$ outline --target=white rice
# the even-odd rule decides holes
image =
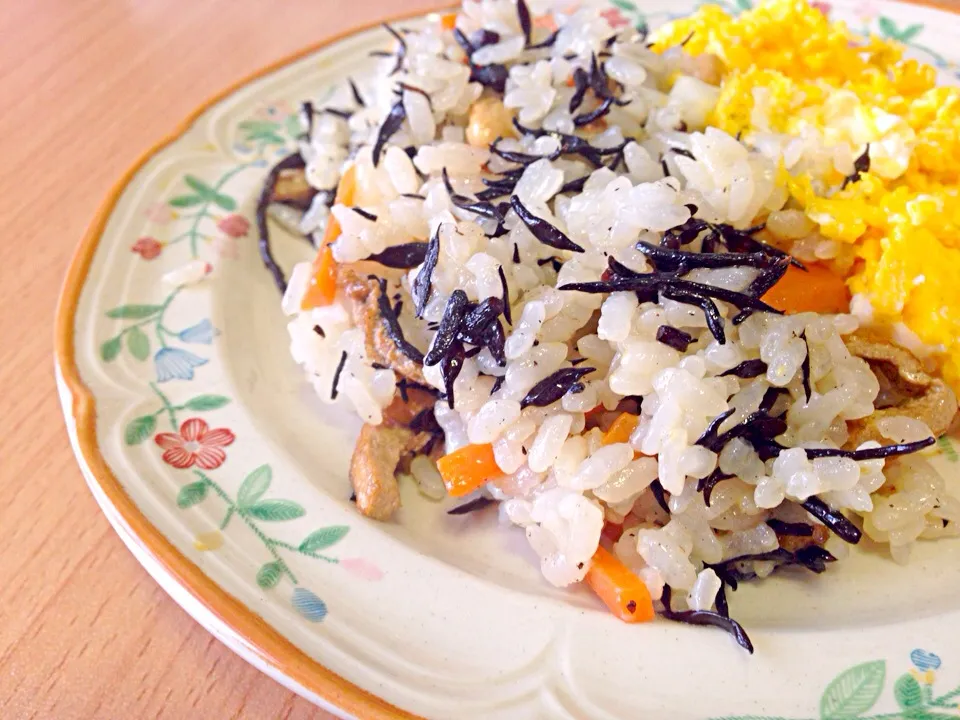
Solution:
[[[310,183],[321,190],[334,187],[351,146],[358,179],[357,205],[378,218],[372,221],[339,204],[330,211],[343,229],[332,248],[337,262],[352,263],[401,243],[427,240],[439,227],[440,255],[423,321],[413,319],[410,287],[420,270],[384,272],[404,298],[401,324],[408,339],[425,351],[452,291],[461,288],[474,303],[501,294],[499,270],[506,277],[514,325],[506,325],[505,366],[499,366],[487,349],[465,360],[455,388],[455,406],[438,399],[435,410],[448,453],[471,443],[490,443],[503,476],[488,484],[506,521],[523,527],[548,581],[561,587],[584,578],[607,519],[624,527],[614,552],[659,596],[665,583],[681,591],[690,609],[712,608],[721,582],[707,564],[778,549],[778,540],[767,519],[818,524],[797,504],[813,496],[862,518],[865,534],[889,545],[895,558],[904,560],[914,539],[952,533],[960,522],[960,503],[945,495],[942,480],[916,455],[895,461],[807,457],[804,448],[841,446],[847,440],[846,421],[870,415],[880,386],[866,362],[848,353],[842,337],[858,329],[858,317],[756,314],[734,326],[735,307],[718,301],[727,342],[716,342],[700,309],[671,299],[641,302],[632,291],[598,295],[556,289],[567,283],[598,281],[611,257],[639,273],[653,269],[635,246],[638,239],[658,243],[662,233],[695,218],[745,228],[761,217],[777,236],[807,243],[811,257],[829,257],[837,250],[817,237],[804,214],[789,206],[775,172],[780,159],[790,168],[789,143],[773,137],[762,153],[705,124],[719,89],[689,74],[691,60],[680,53],[657,55],[644,48],[632,29],[620,30],[605,68],[633,102],[610,110],[606,130],[589,138],[595,147],[615,147],[628,137],[618,169],[594,168],[580,156],[545,157],[526,166],[514,192],[528,209],[563,232],[586,252],[560,251],[540,243],[511,209],[506,215],[504,236],[490,237],[497,223],[454,206],[440,178],[445,168],[456,192],[469,195],[484,189],[481,177],[516,166],[464,140],[469,107],[485,91],[470,76],[453,36],[433,26],[407,34],[405,68],[388,78],[394,59],[385,59],[380,85],[366,89],[370,103],[348,121],[320,115],[302,147]],[[457,22],[466,35],[482,27],[501,33],[501,40],[474,53],[474,63],[511,63],[503,101],[523,125],[574,132],[567,77],[576,67],[586,68],[616,30],[593,8],[577,11],[549,50],[526,51],[513,3],[502,0],[469,0]],[[342,303],[301,312],[298,305],[309,278],[309,265],[295,268],[282,306],[290,318],[291,347],[323,401],[348,407],[375,425],[394,396],[396,373],[374,367]],[[773,411],[786,411],[786,430],[776,440],[790,448],[765,461],[747,441],[734,438],[718,454],[696,443],[713,419],[732,408],[719,433],[748,418],[771,387],[785,389]],[[578,357],[597,372],[583,379],[584,389],[544,408],[520,406],[532,387]],[[603,444],[600,429],[586,430],[590,410],[614,411],[625,397],[641,398],[639,422],[628,443]],[[374,168],[370,145],[393,102],[397,82],[424,89],[431,97],[402,92],[406,120]],[[692,272],[688,279],[741,291],[757,275],[750,267]],[[881,425],[890,442],[907,442],[930,436],[924,424],[894,416]],[[546,156],[560,149],[555,137],[506,137],[502,149]],[[441,498],[444,490],[432,461],[418,456],[410,469],[423,494]],[[760,358],[767,364],[766,374],[749,380],[720,374],[746,360]],[[670,325],[693,337],[685,352],[656,340],[661,325]],[[708,507],[696,485],[716,469],[736,477],[717,484]],[[649,486],[657,479],[669,494],[670,516],[657,506]],[[326,209],[317,206],[303,217],[304,229],[320,229]],[[582,192],[557,195],[562,184],[590,174]],[[334,372],[344,351],[347,355],[336,401],[330,399]],[[427,381],[441,392],[445,386],[438,366],[424,368]],[[805,401],[801,371],[809,353],[811,396]],[[757,563],[753,571],[764,575],[773,565]],[[564,263],[557,273],[548,260],[554,256]],[[416,147],[412,160],[402,148]]]

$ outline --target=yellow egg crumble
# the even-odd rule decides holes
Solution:
[[[658,51],[682,44],[688,54],[712,53],[723,62],[720,97],[708,122],[751,144],[779,143],[786,172],[780,173],[790,192],[791,206],[804,210],[824,238],[836,241],[840,246],[831,264],[845,275],[851,291],[868,297],[877,320],[904,324],[926,344],[944,348],[944,377],[960,391],[960,88],[935,86],[935,69],[902,56],[901,45],[875,37],[863,38],[801,0],[771,0],[734,18],[717,6],[703,6],[693,15],[665,26],[653,37]],[[870,170],[841,189],[845,177],[854,172],[854,162],[869,146]]]

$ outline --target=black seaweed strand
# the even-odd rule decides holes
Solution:
[[[270,204],[280,173],[285,170],[305,168],[305,162],[301,155],[297,152],[286,157],[276,164],[267,175],[256,206],[255,217],[258,230],[258,244],[260,257],[264,265],[270,273],[277,287],[281,293],[285,292],[287,283],[283,271],[276,262],[271,249],[267,216],[267,210]]]
[[[407,49],[407,45],[402,35],[395,30],[387,23],[383,23],[383,27],[398,41],[398,47],[395,53],[396,61],[395,65],[389,74],[391,76],[397,73],[402,67],[406,55]]]
[[[843,540],[851,544],[857,544],[862,536],[862,532],[847,518],[841,513],[833,509],[817,496],[811,496],[801,504],[812,515],[819,520]]]
[[[717,627],[725,631],[733,637],[737,643],[751,654],[754,652],[754,647],[743,627],[734,620],[718,612],[703,610],[674,611],[671,607],[672,588],[665,584],[661,599],[664,609],[662,614],[666,619],[692,625]]]
[[[575,112],[581,105],[585,97],[586,92],[589,87],[589,77],[586,71],[579,67],[574,70],[573,77],[575,89],[573,96],[571,98],[568,109],[571,114]]]
[[[441,225],[438,225],[429,243],[422,266],[411,286],[416,318],[422,318],[431,293],[432,275],[438,262],[440,249],[440,231]]]
[[[380,127],[372,152],[372,159],[375,167],[378,165],[383,149],[388,141],[401,127],[406,117],[406,113],[401,96],[394,104]]]
[[[787,522],[774,518],[770,518],[765,523],[779,535],[785,536],[808,537],[812,536],[814,531],[813,526],[807,523],[797,522]]]
[[[870,448],[858,450],[848,450],[829,448],[806,448],[805,451],[808,459],[812,459],[828,457],[844,457],[858,461],[879,459],[913,453],[935,444],[936,438],[931,436],[922,440],[908,443],[891,444],[875,448]]]
[[[421,265],[426,259],[429,243],[423,242],[410,242],[389,247],[379,253],[369,256],[367,259],[388,267],[400,269],[410,269]]]
[[[503,314],[508,324],[512,326],[512,312],[509,299],[509,289],[504,269],[502,265],[498,267],[498,274],[500,279],[502,291],[502,296]],[[514,243],[514,250],[515,262],[519,262],[517,247]]]
[[[596,108],[589,112],[577,115],[573,117],[573,122],[576,127],[584,127],[608,114],[614,101],[614,97],[608,97]]]
[[[331,400],[336,400],[338,393],[338,384],[348,356],[347,352],[343,351],[340,359],[335,371],[331,388]]]
[[[805,402],[809,403],[811,395],[811,387],[810,374],[811,370],[810,359],[810,351],[809,344],[807,340],[805,330],[798,336],[804,342],[805,348],[805,353],[804,358],[801,364],[801,373],[802,387],[804,392]]]
[[[656,501],[663,511],[669,516],[671,513],[666,496],[666,492],[658,478],[651,483],[650,488],[653,495]]]
[[[573,241],[557,228],[531,212],[523,205],[518,196],[514,195],[511,199],[511,205],[518,216],[538,241],[553,248],[583,253],[584,249]]]
[[[869,152],[871,147],[868,142],[863,153],[854,160],[854,170],[852,174],[845,177],[841,186],[841,190],[845,189],[850,183],[859,182],[861,174],[869,171],[871,164]]]
[[[387,280],[378,277],[379,288],[378,303],[378,309],[389,337],[403,354],[418,364],[422,364],[424,358],[422,352],[405,339],[394,308],[390,304],[390,300],[386,292]]]
[[[656,334],[656,340],[668,346],[681,352],[686,352],[687,348],[694,340],[693,336],[683,331],[668,325],[662,325],[658,327]]]
[[[718,436],[719,427],[731,416],[736,412],[736,408],[730,408],[717,416],[709,423],[707,427],[698,439],[695,444],[708,447],[715,441]]]
[[[366,107],[366,103],[359,90],[356,84],[352,78],[348,78],[348,81],[354,100],[359,107]]]
[[[712,493],[717,484],[724,480],[731,479],[735,475],[723,473],[718,466],[709,476],[699,479],[697,487],[697,492],[703,492],[704,502],[707,507],[710,507]]]
[[[481,496],[464,503],[448,511],[447,514],[456,516],[468,514],[496,504],[496,501],[486,496]]]
[[[571,367],[558,370],[535,385],[521,401],[521,409],[531,406],[540,407],[545,407],[559,400],[566,394],[573,391],[575,387],[584,376],[596,370],[592,367]]]
[[[465,357],[465,353],[462,344],[457,341],[440,362],[441,375],[444,383],[446,399],[449,408],[454,409],[454,382],[462,370]]]
[[[431,366],[438,364],[450,351],[456,341],[458,331],[466,313],[468,301],[466,293],[460,289],[456,289],[449,297],[438,329],[430,349],[424,357],[424,365]]]
[[[525,48],[530,46],[532,27],[532,22],[530,12],[525,0],[517,0],[517,10],[519,23],[525,39]]]
[[[732,376],[744,379],[751,379],[762,375],[767,372],[767,364],[762,360],[758,358],[744,361],[733,367],[721,373],[718,377]]]

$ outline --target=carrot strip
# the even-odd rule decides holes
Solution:
[[[652,599],[648,589],[641,579],[631,571],[615,556],[600,546],[593,556],[590,567],[584,579],[587,584],[619,619],[629,623],[646,622],[652,620],[655,614]]]
[[[443,30],[452,30],[455,28],[457,13],[448,13],[440,16],[440,25]]]
[[[774,307],[788,313],[810,312],[825,313],[840,313],[849,311],[850,295],[843,278],[833,272],[826,266],[815,264],[806,264],[807,272],[791,265],[784,276],[763,296],[763,300]]]
[[[629,442],[630,437],[637,426],[639,421],[639,416],[630,413],[624,412],[616,418],[602,437],[601,441],[602,445],[607,445],[617,443],[624,443]]]
[[[475,444],[465,446],[440,458],[437,462],[437,466],[449,494],[455,497],[463,496],[479,488],[486,482],[503,474],[496,462],[491,444]]]
[[[306,310],[321,306],[330,305],[334,300],[336,293],[336,263],[330,246],[340,234],[341,229],[335,217],[331,215],[328,219],[327,225],[316,256],[313,262],[313,271],[311,279],[301,301],[301,309]],[[356,173],[354,165],[350,165],[343,173],[339,182],[334,204],[353,206],[356,193]]]

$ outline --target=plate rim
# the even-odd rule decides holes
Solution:
[[[421,716],[404,711],[342,677],[308,655],[212,579],[180,550],[151,522],[124,489],[101,452],[96,435],[97,404],[92,392],[81,378],[75,352],[74,333],[79,302],[104,231],[122,195],[146,164],[190,131],[200,117],[243,88],[329,46],[384,23],[396,22],[458,9],[460,5],[446,2],[417,10],[394,13],[350,27],[292,51],[244,75],[207,97],[169,131],[140,154],[112,185],[99,204],[70,259],[58,297],[54,321],[54,363],[61,403],[71,444],[83,477],[112,528],[144,569],[186,613],[231,650],[281,684],[312,702],[311,693],[342,713],[372,720],[424,720]],[[955,0],[896,0],[905,4],[926,7],[960,16],[960,4]],[[143,561],[150,559],[197,607],[192,612]],[[204,613],[236,636],[241,652],[197,617]],[[116,520],[103,506],[106,502],[116,515]],[[129,536],[120,530],[121,523],[129,528]]]
[[[445,3],[418,10],[396,13],[354,26],[298,49],[248,73],[205,99],[170,131],[143,151],[113,184],[95,212],[71,258],[58,298],[54,324],[54,358],[57,371],[70,398],[61,397],[63,409],[73,421],[74,448],[83,476],[84,463],[89,471],[88,481],[96,482],[104,499],[131,530],[133,540],[163,568],[173,581],[204,609],[243,640],[248,650],[264,664],[299,686],[348,714],[373,720],[423,720],[418,716],[403,710],[348,681],[303,652],[249,608],[206,575],[201,568],[173,545],[132,500],[103,457],[96,436],[96,399],[81,377],[76,357],[74,333],[80,298],[104,230],[122,195],[139,172],[152,159],[185,135],[206,112],[247,86],[333,44],[384,23],[397,22],[459,7]],[[178,603],[195,620],[195,615]],[[170,591],[158,581],[169,596]]]

